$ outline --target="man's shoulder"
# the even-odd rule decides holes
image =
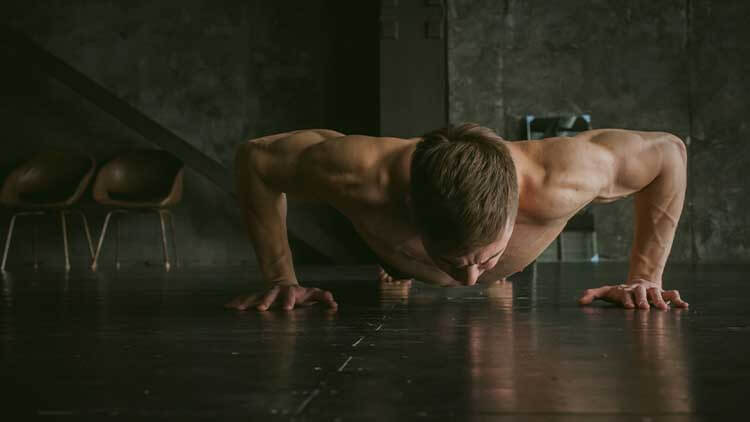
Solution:
[[[385,138],[362,135],[348,135],[329,139],[314,146],[309,152],[309,158],[319,162],[332,170],[340,170],[360,171],[369,169],[390,152],[395,144],[396,138]]]
[[[549,138],[531,142],[527,149],[527,154],[532,164],[528,166],[525,179],[526,185],[522,192],[521,205],[527,205],[526,212],[543,220],[554,220],[568,218],[596,198],[606,178],[607,156],[599,147],[591,142],[591,134],[585,134],[581,136]]]
[[[588,180],[597,177],[603,168],[611,165],[611,157],[606,148],[595,142],[601,131],[587,131],[571,137],[557,137],[545,139],[535,142],[536,151],[533,155],[538,165],[544,169],[546,182],[554,184],[566,184],[570,182],[579,182],[581,177]]]

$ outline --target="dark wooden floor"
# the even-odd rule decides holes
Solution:
[[[692,306],[686,311],[626,311],[604,304],[582,309],[574,302],[582,288],[620,282],[626,267],[615,265],[552,265],[540,266],[536,276],[478,288],[439,289],[423,285],[382,290],[374,280],[374,267],[308,268],[298,272],[307,285],[332,289],[341,307],[334,315],[317,306],[288,312],[275,310],[264,313],[227,311],[221,306],[235,294],[252,291],[247,279],[258,278],[241,270],[140,271],[59,273],[19,271],[4,274],[0,299],[0,413],[12,420],[44,419],[95,420],[113,416],[123,420],[231,419],[248,420],[403,420],[424,419],[471,420],[715,420],[731,414],[744,415],[750,388],[750,345],[749,266],[674,267],[667,271],[667,286],[680,289]]]

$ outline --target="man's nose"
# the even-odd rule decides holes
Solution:
[[[481,273],[479,270],[477,265],[471,265],[466,267],[465,271],[462,275],[462,282],[466,285],[471,286],[475,285]]]

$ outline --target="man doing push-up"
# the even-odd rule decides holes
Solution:
[[[238,150],[235,163],[239,201],[263,277],[270,284],[267,291],[237,297],[226,306],[233,308],[266,310],[275,303],[286,310],[320,301],[334,309],[337,305],[330,292],[301,285],[295,274],[286,231],[286,197],[319,200],[332,205],[350,220],[359,234],[385,265],[380,274],[381,280],[413,278],[443,286],[473,285],[480,282],[501,280],[524,269],[559,235],[568,220],[589,203],[609,202],[634,195],[634,232],[629,269],[620,284],[587,289],[578,301],[584,306],[599,298],[627,308],[651,308],[688,307],[676,290],[662,290],[662,276],[682,210],[686,185],[686,148],[680,139],[668,133],[608,129],[583,132],[573,137],[561,137],[530,141],[507,142],[490,130],[472,123],[434,131],[415,139],[346,135],[330,130],[302,130],[259,138],[244,143]]]

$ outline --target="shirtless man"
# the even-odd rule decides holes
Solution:
[[[600,298],[626,308],[688,307],[676,290],[662,290],[662,275],[682,209],[686,184],[686,149],[680,139],[668,133],[619,130],[591,130],[572,137],[551,138],[538,141],[507,142],[488,129],[471,123],[455,127],[442,129],[414,139],[380,138],[356,135],[347,136],[331,130],[303,130],[259,138],[240,145],[235,162],[239,200],[263,277],[270,285],[267,291],[235,298],[226,306],[241,310],[252,308],[263,311],[276,304],[286,310],[320,301],[332,308],[338,307],[330,292],[300,285],[295,274],[286,231],[286,197],[325,201],[342,212],[385,265],[403,275],[443,286],[472,285],[478,282],[501,280],[525,268],[555,239],[570,218],[589,203],[611,202],[634,194],[635,222],[629,272],[621,284],[587,289],[578,301],[585,306]],[[381,281],[403,278],[381,272]]]

